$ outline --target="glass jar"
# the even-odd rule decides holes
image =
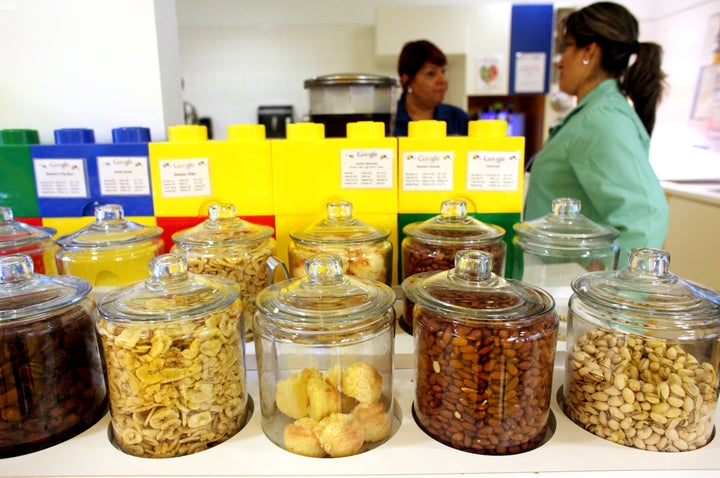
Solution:
[[[45,227],[34,227],[24,223],[15,221],[12,209],[8,207],[0,207],[0,256],[19,254],[26,255],[32,259],[34,272],[38,274],[57,275],[57,269],[54,258],[56,247],[52,238],[56,233],[56,229]]]
[[[581,427],[602,438],[626,446],[650,451],[675,452],[698,449],[708,443],[713,434],[713,420],[718,394],[718,362],[720,358],[720,293],[681,279],[669,271],[670,255],[665,251],[654,249],[632,249],[629,254],[629,267],[620,270],[588,273],[573,279],[572,286],[574,293],[569,302],[568,344],[563,392],[563,408],[566,415]]]
[[[516,234],[513,240],[514,256],[512,277],[535,285],[542,288],[553,295],[560,321],[559,340],[565,340],[567,331],[567,320],[568,300],[572,294],[571,281],[576,277],[587,272],[616,270],[620,248],[615,241],[620,234],[616,229],[600,225],[588,219],[581,214],[581,201],[571,198],[557,198],[552,201],[552,213],[537,219],[513,225]]]
[[[461,250],[481,250],[493,254],[493,272],[501,277],[505,274],[506,246],[504,240],[505,230],[498,226],[484,223],[468,215],[467,202],[463,200],[446,200],[441,203],[440,214],[423,222],[417,222],[406,225],[402,230],[406,236],[402,241],[402,280],[418,273],[453,269],[457,252]],[[413,328],[412,317],[412,301],[405,299],[405,310],[399,322],[405,332],[412,333]]]
[[[99,317],[97,327],[106,363],[110,406],[112,439],[120,449],[131,455],[154,458],[182,456],[201,451],[221,443],[236,434],[246,423],[248,411],[242,307],[237,284],[225,278],[190,273],[183,256],[167,253],[149,261],[150,279],[114,289],[104,296],[98,305]]]
[[[342,257],[343,273],[366,279],[374,280],[390,285],[392,280],[392,244],[388,239],[390,232],[377,229],[353,217],[352,205],[349,201],[339,200],[330,202],[326,206],[327,218],[304,229],[291,232],[288,252],[290,273],[291,277],[302,277],[305,273],[305,263],[309,257],[320,254],[334,254]]]
[[[172,237],[174,245],[171,252],[181,254],[185,257],[190,271],[199,274],[213,274],[233,280],[239,285],[243,306],[246,335],[250,338],[252,331],[252,319],[255,309],[255,295],[269,285],[266,263],[269,258],[275,254],[274,229],[268,226],[253,224],[237,217],[235,205],[229,204],[213,204],[208,209],[209,219],[194,227],[177,232]]]
[[[468,452],[493,455],[515,454],[536,448],[548,438],[552,431],[549,425],[552,380],[558,323],[552,297],[542,289],[492,273],[494,256],[488,252],[467,250],[457,253],[455,267],[448,271],[418,273],[404,280],[402,290],[415,304],[413,311],[416,364],[416,389],[413,409],[415,420],[426,434],[445,445]]]
[[[272,285],[258,294],[255,321],[255,348],[257,356],[263,432],[273,443],[293,453],[314,457],[338,457],[354,455],[376,447],[385,442],[399,426],[393,395],[394,303],[395,295],[391,287],[375,281],[344,275],[340,256],[316,255],[306,260],[306,273],[302,278],[290,279]],[[269,264],[278,264],[274,257]]]
[[[88,296],[92,287],[86,280],[68,276],[48,276],[34,273],[32,259],[25,255],[0,256],[0,418],[0,458],[35,452],[76,436],[96,423],[107,412],[107,393],[94,325],[95,304]]]

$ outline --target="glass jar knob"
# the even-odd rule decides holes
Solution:
[[[340,256],[332,254],[319,254],[308,259],[305,266],[306,273],[309,283],[321,285],[332,285],[343,281],[343,275],[342,260]]]
[[[446,200],[441,202],[440,216],[445,220],[452,221],[463,220],[467,215],[467,205],[466,201],[462,200]]]
[[[208,213],[210,221],[216,221],[220,219],[235,218],[236,216],[236,207],[232,204],[212,204],[208,209]]]
[[[10,255],[8,256],[0,257],[0,283],[4,284],[8,284],[12,282],[16,282],[30,279],[34,272],[32,260],[29,256],[21,255]]]
[[[147,282],[148,288],[159,288],[163,287],[167,284],[177,282],[182,282],[186,280],[188,273],[188,265],[185,257],[178,254],[164,254],[150,259],[149,264],[149,270],[151,277]]]
[[[552,201],[552,209],[553,215],[558,216],[564,216],[575,217],[579,216],[581,209],[581,203],[579,200],[572,198],[557,198]]]
[[[352,204],[347,201],[336,201],[332,202],[329,202],[326,207],[328,219],[330,222],[337,223],[345,222],[352,218]]]
[[[634,273],[647,274],[660,278],[664,277],[668,274],[669,268],[670,256],[668,252],[660,249],[644,248],[639,249],[633,249],[629,251],[628,270]]]

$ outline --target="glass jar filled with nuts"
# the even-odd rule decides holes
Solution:
[[[390,232],[373,227],[353,217],[353,208],[350,202],[343,200],[327,202],[326,210],[327,215],[322,220],[303,229],[291,231],[288,252],[290,273],[291,277],[302,277],[305,273],[305,264],[309,257],[320,254],[333,254],[342,257],[343,273],[350,275],[381,282],[391,286],[392,276],[392,263],[393,255],[392,244],[388,239]]]
[[[272,285],[258,295],[255,322],[255,346],[257,357],[263,432],[275,445],[296,454],[318,458],[351,456],[374,448],[385,442],[399,427],[399,412],[393,398],[394,290],[385,284],[344,274],[340,255],[316,255],[306,260],[306,272],[301,278],[289,279]],[[270,264],[274,267],[280,263],[273,258]]]
[[[514,254],[512,277],[539,286],[553,295],[560,321],[559,340],[566,340],[568,301],[572,294],[571,281],[576,277],[587,272],[616,270],[620,247],[615,241],[620,234],[616,229],[595,223],[581,214],[581,201],[571,198],[555,198],[552,203],[552,212],[540,218],[515,224],[513,228],[516,234],[513,239]]]
[[[239,289],[235,282],[222,277],[190,273],[184,256],[166,253],[149,261],[150,278],[114,290],[103,297],[98,306],[99,316],[97,326],[106,363],[112,440],[123,452],[140,457],[159,458],[183,456],[204,450],[224,442],[235,434],[245,425],[249,413],[246,379],[244,330]]]
[[[50,276],[34,273],[32,259],[26,255],[9,255],[0,257],[0,457],[8,457],[34,452],[57,444],[78,435],[96,423],[107,412],[107,392],[94,324],[95,303],[89,297],[91,286],[87,280],[70,276]]]
[[[506,246],[504,240],[505,230],[499,226],[485,223],[469,215],[467,201],[452,199],[441,202],[440,214],[425,221],[408,224],[402,229],[406,237],[402,240],[401,249],[402,256],[401,261],[403,280],[417,273],[448,270],[454,267],[456,255],[460,250],[481,250],[493,254],[493,272],[501,277],[505,274]],[[412,314],[413,303],[406,298],[404,314],[400,318],[399,324],[406,332],[413,333]]]
[[[269,257],[275,254],[276,241],[273,237],[274,231],[272,227],[254,224],[237,217],[235,205],[229,204],[213,204],[208,209],[208,219],[195,227],[177,232],[172,237],[174,245],[171,252],[183,255],[186,259],[190,272],[201,274],[210,274],[228,278],[239,284],[243,308],[246,336],[251,338],[252,330],[252,319],[255,309],[255,295],[269,285],[266,263]]]
[[[563,394],[563,411],[579,426],[606,440],[637,449],[664,452],[679,452],[697,449],[707,444],[714,434],[713,418],[718,398],[718,366],[720,359],[720,293],[680,278],[669,271],[670,256],[666,251],[655,249],[632,249],[629,254],[628,267],[617,271],[591,272],[578,277],[571,283],[574,292],[569,304],[567,356]]]
[[[534,449],[546,441],[552,433],[550,422],[551,389],[558,325],[552,297],[546,292],[532,285],[500,277],[492,272],[494,256],[486,251],[465,250],[457,253],[455,267],[448,271],[418,273],[404,280],[402,290],[415,304],[413,311],[416,366],[416,388],[412,411],[416,421],[426,434],[443,444],[467,452],[491,455],[510,455]]]

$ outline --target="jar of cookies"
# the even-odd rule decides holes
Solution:
[[[402,291],[415,303],[413,310],[416,365],[416,388],[413,410],[416,422],[427,435],[448,446],[467,452],[492,455],[510,455],[534,449],[546,441],[552,433],[549,425],[551,392],[558,322],[552,297],[546,292],[532,285],[510,279],[505,279],[493,273],[493,255],[485,251],[466,250],[458,252],[454,268],[448,271],[419,273],[403,280]]]
[[[272,285],[259,293],[256,300],[255,331],[255,348],[257,356],[263,431],[274,444],[290,452],[311,457],[342,457],[358,454],[374,448],[385,442],[399,426],[399,419],[393,396],[394,311],[392,307],[395,297],[393,289],[382,283],[343,274],[342,258],[334,255],[317,255],[307,259],[304,277],[282,281]],[[272,267],[279,262],[273,258],[269,263]]]
[[[94,295],[98,297],[116,287],[148,278],[148,260],[165,252],[165,246],[161,236],[163,231],[159,227],[142,225],[125,218],[123,206],[116,204],[107,204],[95,207],[95,221],[75,232],[56,239],[60,249],[56,252],[56,260],[59,273],[80,277],[92,282]]]
[[[542,217],[533,220],[517,223],[513,227],[516,234],[513,240],[514,255],[512,277],[539,286],[553,295],[560,320],[559,339],[564,341],[566,337],[568,300],[572,294],[571,281],[576,277],[587,272],[616,270],[620,247],[615,241],[620,234],[616,229],[595,223],[581,214],[581,201],[571,198],[558,198],[552,201],[552,212]]]
[[[97,326],[106,363],[113,444],[128,454],[153,458],[176,457],[202,451],[226,441],[245,425],[249,413],[246,377],[244,332],[239,288],[234,281],[216,276],[190,273],[183,255],[166,254],[152,258],[149,263],[150,278],[115,289],[104,296],[98,305],[99,316]]]
[[[57,275],[57,268],[55,262],[55,253],[56,247],[52,238],[56,233],[56,229],[45,227],[37,227],[14,220],[13,210],[8,207],[0,207],[0,256],[18,254],[27,255],[32,259],[34,272],[38,274]]]
[[[228,278],[235,281],[239,286],[243,306],[246,335],[251,336],[256,294],[269,285],[266,263],[269,258],[275,254],[275,246],[274,231],[272,227],[253,224],[237,217],[235,205],[230,204],[213,204],[208,209],[208,219],[195,227],[177,232],[172,237],[174,245],[171,252],[183,255],[186,259],[190,272],[201,274],[210,274]]]
[[[353,208],[350,202],[342,200],[330,201],[326,206],[327,215],[324,219],[305,228],[291,232],[288,252],[290,273],[292,277],[302,277],[305,273],[307,258],[319,254],[333,254],[342,257],[343,273],[366,279],[370,279],[391,285],[392,277],[392,260],[393,256],[392,245],[388,239],[390,232],[375,228],[353,217]]]
[[[562,403],[565,414],[579,426],[601,438],[628,447],[659,452],[682,452],[704,447],[714,435],[714,418],[718,395],[718,367],[720,359],[720,293],[678,277],[669,271],[670,254],[660,249],[632,249],[629,254],[628,267],[620,270],[585,273],[572,281],[573,293],[569,305],[567,351]]]
[[[448,270],[453,268],[457,252],[461,250],[481,250],[493,254],[493,272],[501,277],[505,274],[506,246],[504,240],[505,230],[499,226],[485,223],[469,215],[467,201],[452,199],[441,202],[440,214],[425,221],[408,224],[402,229],[405,236],[401,244],[401,260],[402,272],[401,276],[403,280],[417,273]],[[400,319],[399,323],[403,330],[409,333],[413,331],[412,313],[413,303],[405,298],[405,310]]]
[[[96,423],[107,412],[107,392],[94,324],[95,303],[88,297],[92,286],[85,280],[69,276],[50,276],[34,273],[32,257],[25,255],[0,256],[0,458],[34,452],[57,444],[76,436]]]

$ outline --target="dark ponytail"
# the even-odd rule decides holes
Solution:
[[[635,61],[627,69],[621,80],[621,88],[630,98],[638,115],[646,128],[648,134],[652,134],[655,123],[657,108],[661,100],[665,86],[664,80],[666,76],[661,67],[663,50],[661,46],[655,43],[639,43]]]

